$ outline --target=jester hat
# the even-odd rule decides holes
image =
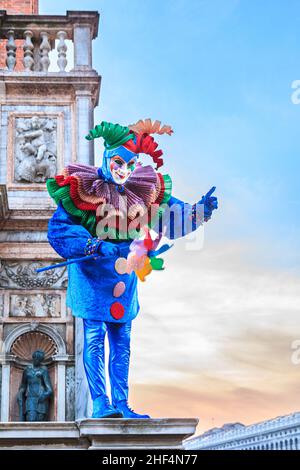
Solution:
[[[127,126],[123,126],[103,121],[93,129],[89,133],[86,137],[87,140],[92,140],[101,137],[104,139],[104,144],[105,150],[103,156],[103,161],[101,169],[102,174],[107,181],[111,180],[109,165],[110,158],[117,155],[124,159],[125,162],[129,162],[133,158],[138,157],[139,153],[144,153],[150,155],[155,163],[157,169],[163,165],[162,150],[157,149],[158,145],[150,134],[166,134],[171,135],[173,131],[171,127],[166,125],[161,126],[161,121],[152,122],[150,118],[144,120],[140,120],[135,124]]]

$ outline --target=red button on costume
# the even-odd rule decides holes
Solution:
[[[123,305],[119,302],[115,302],[111,305],[110,310],[110,312],[113,317],[114,318],[118,320],[122,318],[124,316],[125,310]]]

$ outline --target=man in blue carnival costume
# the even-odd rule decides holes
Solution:
[[[163,260],[157,256],[167,249],[168,245],[157,248],[163,232],[170,240],[182,237],[195,230],[211,217],[212,211],[217,208],[217,198],[212,196],[214,187],[195,205],[187,204],[171,195],[172,183],[170,176],[156,171],[163,164],[162,153],[151,134],[172,134],[171,126],[161,126],[160,122],[147,119],[128,126],[103,122],[88,133],[87,140],[103,137],[105,149],[101,168],[74,163],[67,166],[60,175],[47,181],[47,190],[58,206],[49,224],[48,231],[49,242],[58,254],[69,261],[68,270],[69,279],[67,295],[67,302],[74,316],[83,318],[84,334],[84,346],[83,361],[93,404],[93,418],[119,417],[130,418],[150,418],[145,414],[137,414],[128,406],[128,383],[131,325],[139,310],[137,291],[137,279],[143,280],[151,271],[163,269]],[[111,387],[111,403],[106,391],[104,341],[107,332],[110,347],[109,362],[109,375]],[[141,153],[150,155],[156,165],[156,170],[150,165],[143,166],[138,160]],[[149,229],[153,229],[159,235],[153,241]]]

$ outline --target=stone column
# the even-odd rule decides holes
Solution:
[[[76,337],[75,341],[76,363],[75,367],[76,385],[76,398],[75,419],[78,420],[85,418],[91,415],[92,407],[92,403],[89,391],[86,377],[83,362],[83,322],[81,318],[75,318],[75,331]]]
[[[66,363],[69,359],[69,355],[58,355],[58,354],[54,356],[54,359],[57,363],[57,421],[65,421],[66,413],[66,404],[65,400],[66,394],[65,395],[66,387]]]
[[[81,87],[76,90],[76,134],[77,162],[88,165],[94,165],[94,143],[86,140],[85,137],[94,126],[94,104],[92,101],[92,93],[86,88]],[[92,406],[89,390],[84,369],[82,356],[83,350],[83,326],[81,318],[76,318],[75,323],[75,340],[76,362],[75,370],[76,382],[76,406],[75,413],[76,419],[81,419],[90,415]],[[88,72],[92,70],[92,29],[91,24],[78,24],[74,23],[74,71],[83,71]]]
[[[77,157],[77,162],[88,165],[94,165],[94,145],[93,141],[89,141],[84,138],[88,133],[90,129],[94,127],[94,107],[92,101],[92,95],[90,91],[78,89],[76,92],[76,135]]]
[[[74,70],[84,70],[92,68],[92,34],[90,25],[79,24],[75,24],[74,27]]]
[[[1,398],[1,417],[0,421],[3,422],[8,422],[9,420],[9,405],[10,383],[10,362],[7,358],[3,357],[1,357],[0,364],[2,363],[2,375]]]
[[[94,127],[94,107],[92,101],[92,95],[90,91],[81,89],[76,89],[76,130],[77,162],[88,165],[94,165],[94,143],[85,139],[85,135]],[[75,318],[75,345],[76,363],[75,367],[76,385],[76,402],[75,415],[76,419],[81,419],[90,416],[92,405],[84,368],[82,355],[83,351],[83,326],[81,318]]]

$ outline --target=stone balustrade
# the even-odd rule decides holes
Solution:
[[[57,56],[57,65],[60,73],[66,73],[68,63],[67,58],[67,42],[72,40],[74,53],[74,71],[88,71],[92,69],[92,41],[97,36],[99,17],[99,12],[67,11],[66,16],[50,15],[8,15],[5,10],[0,10],[0,40],[6,40],[6,62],[7,70],[11,73],[17,73],[16,69],[17,59],[17,47],[22,47],[23,51],[23,68],[22,73],[48,73],[52,68],[50,56],[50,52],[56,48]]]

